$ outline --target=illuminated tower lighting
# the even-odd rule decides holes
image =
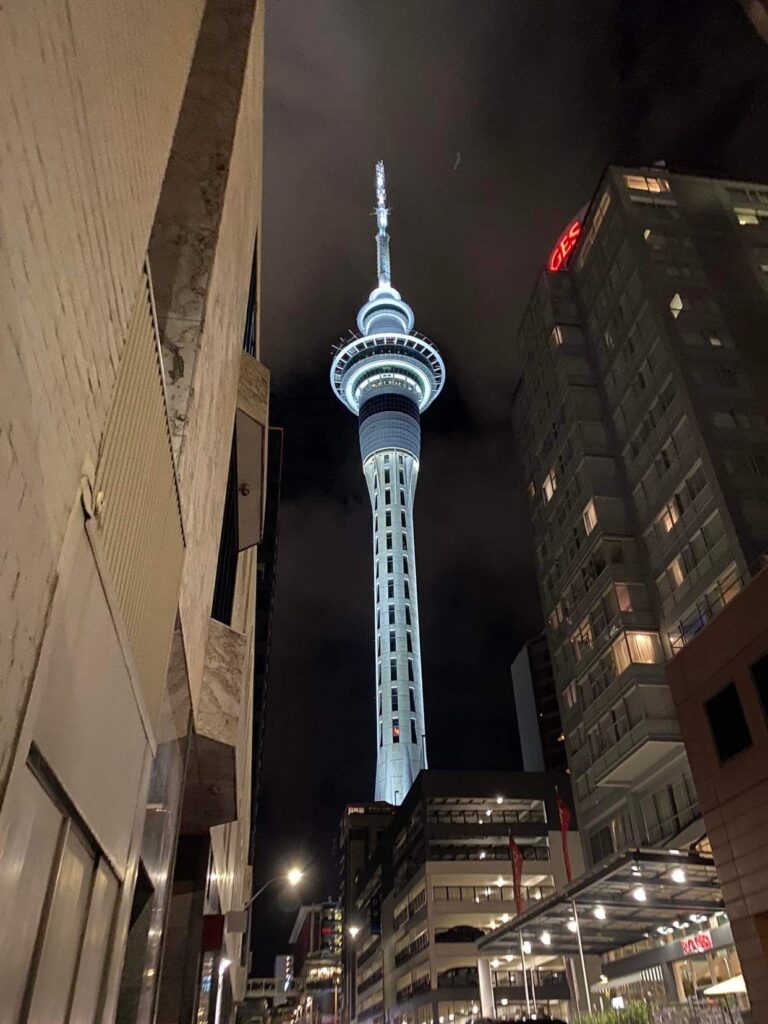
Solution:
[[[418,772],[427,766],[413,519],[413,506],[420,460],[420,414],[432,403],[444,385],[445,367],[436,347],[414,329],[414,313],[391,283],[387,206],[384,164],[376,164],[377,285],[357,315],[358,334],[338,348],[331,365],[330,381],[336,395],[358,418],[362,462],[373,512],[374,592],[376,660],[375,688],[377,761],[375,799],[401,804]]]

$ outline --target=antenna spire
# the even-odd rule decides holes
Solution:
[[[377,246],[377,266],[379,287],[389,286],[391,282],[391,271],[389,246],[388,223],[389,209],[386,204],[386,186],[384,162],[379,160],[376,165],[376,211],[377,225],[378,229],[376,238]]]

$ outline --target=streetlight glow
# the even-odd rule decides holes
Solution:
[[[300,882],[304,876],[304,872],[295,866],[288,871],[286,878],[289,885],[296,887]]]
[[[356,925],[350,925],[348,928],[348,932],[351,938],[354,940],[360,931],[360,927]]]

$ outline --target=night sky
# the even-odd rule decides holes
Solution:
[[[356,419],[332,396],[328,376],[332,345],[354,325],[357,311],[375,284],[373,169],[377,158],[386,161],[391,215],[393,282],[416,312],[416,327],[437,343],[447,365],[447,387],[423,418],[422,458],[415,514],[428,751],[432,768],[517,768],[520,764],[508,666],[523,641],[541,627],[523,485],[510,427],[513,335],[548,251],[565,225],[590,198],[605,164],[666,162],[675,169],[768,180],[768,51],[733,0],[307,0],[267,0],[264,201],[261,276],[261,353],[273,375],[272,422],[286,429],[278,570],[255,885],[297,859],[310,869],[301,897],[306,901],[337,892],[334,834],[346,802],[373,799],[375,752],[371,512],[360,464]],[[258,973],[272,974],[271,956],[285,949],[296,903],[279,894],[260,899],[256,949]]]

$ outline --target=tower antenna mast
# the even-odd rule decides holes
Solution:
[[[376,175],[375,179],[376,197],[377,239],[377,268],[379,287],[389,286],[391,282],[391,272],[388,227],[389,208],[387,206],[385,170],[383,161],[378,161],[376,165]]]

